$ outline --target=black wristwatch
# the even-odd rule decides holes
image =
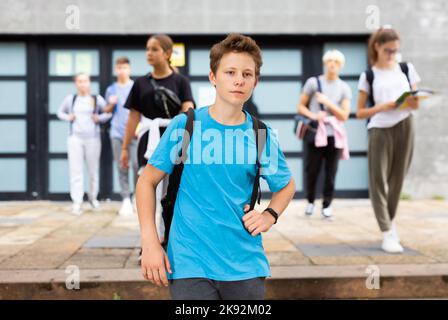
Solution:
[[[274,209],[270,208],[267,208],[263,211],[266,211],[270,213],[275,219],[274,225],[275,224],[276,224],[278,219],[278,215],[276,211]]]

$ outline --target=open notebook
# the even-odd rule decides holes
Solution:
[[[430,97],[437,93],[436,92],[432,90],[426,89],[419,89],[417,90],[404,92],[396,101],[397,107],[400,109],[404,109],[409,107],[407,102],[405,100],[408,96],[412,95],[420,100],[422,100]]]

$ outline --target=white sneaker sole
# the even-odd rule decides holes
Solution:
[[[401,254],[405,251],[403,250],[388,250],[382,247],[381,249],[385,252],[391,254]]]

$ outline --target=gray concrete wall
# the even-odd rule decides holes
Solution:
[[[416,115],[417,131],[416,149],[413,164],[407,179],[404,192],[416,197],[448,196],[448,112],[445,102],[447,98],[448,72],[447,64],[448,54],[448,1],[440,0],[423,1],[415,0],[393,0],[389,1],[361,0],[275,0],[153,0],[149,1],[131,0],[2,0],[0,4],[0,34],[147,34],[158,32],[173,34],[220,34],[235,31],[248,34],[353,34],[370,32],[366,25],[373,16],[366,12],[369,5],[377,5],[381,24],[390,24],[401,33],[403,58],[414,63],[423,80],[421,86],[443,91],[438,97],[426,102]],[[69,5],[75,5],[79,10],[79,29],[70,29],[70,22],[74,21],[66,10]]]

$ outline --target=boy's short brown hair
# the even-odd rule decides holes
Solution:
[[[116,65],[125,64],[130,64],[130,62],[128,58],[129,57],[122,56],[120,57],[118,57],[115,62]]]
[[[210,69],[215,75],[221,60],[224,55],[231,52],[240,53],[248,53],[252,57],[254,61],[256,66],[255,71],[257,78],[260,74],[260,69],[262,65],[262,61],[261,50],[254,40],[250,37],[235,33],[233,33],[228,35],[225,39],[220,42],[215,44],[211,49],[210,54]]]

